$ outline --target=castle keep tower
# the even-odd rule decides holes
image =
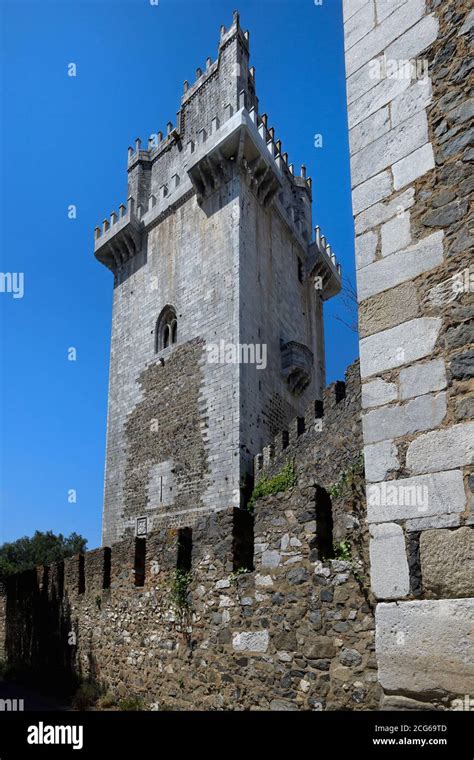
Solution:
[[[176,126],[169,122],[166,135],[153,135],[143,149],[139,139],[128,155],[128,201],[95,231],[95,257],[113,271],[114,283],[103,532],[103,543],[109,544],[128,534],[144,535],[165,520],[172,525],[188,524],[197,515],[243,504],[243,490],[252,472],[253,456],[313,400],[320,399],[325,380],[322,303],[340,290],[340,270],[318,227],[312,240],[311,183],[303,166],[297,177],[265,114],[259,114],[254,69],[249,68],[249,34],[241,30],[237,12],[228,31],[222,26],[217,61],[208,60],[205,71],[198,70],[195,84],[185,84]]]

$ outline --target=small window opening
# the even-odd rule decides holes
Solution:
[[[346,386],[344,381],[336,381],[335,386],[335,399],[336,403],[338,403],[345,398],[346,394]]]
[[[104,547],[104,555],[103,578],[103,589],[107,589],[110,588],[111,578],[111,547]]]
[[[146,539],[142,538],[136,538],[135,541],[134,575],[135,576],[134,585],[138,587],[143,587],[145,582],[145,572],[146,550]]]
[[[192,528],[183,528],[178,530],[178,542],[177,565],[177,569],[186,572],[191,571],[192,565]]]
[[[330,497],[326,490],[318,486],[316,489],[316,545],[318,553],[318,559],[322,560],[334,558],[333,534],[333,521],[332,506]]]
[[[298,256],[297,259],[297,265],[298,279],[301,284],[303,281],[303,265],[300,258]]]
[[[252,514],[246,509],[234,509],[233,514],[233,571],[236,572],[243,569],[250,571],[254,569],[253,559],[254,557],[254,519]]]
[[[177,329],[177,317],[174,307],[167,305],[160,314],[156,323],[155,332],[155,352],[158,352],[177,342],[177,338],[178,334]]]
[[[80,594],[85,593],[85,557],[82,553],[79,556],[79,568],[78,573],[79,571],[78,586],[78,593]]]

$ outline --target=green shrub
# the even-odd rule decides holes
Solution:
[[[142,711],[147,710],[142,698],[131,696],[133,697],[124,698],[118,701],[118,706],[119,710],[124,711]]]
[[[191,580],[191,573],[192,572],[178,569],[173,573],[170,595],[172,603],[174,606],[181,610],[185,609],[189,607],[188,593]]]
[[[297,483],[297,478],[293,461],[288,461],[279,473],[271,478],[264,477],[258,482],[253,491],[248,504],[248,509],[252,512],[256,500],[264,496],[278,493],[286,491],[293,487]]]
[[[238,569],[229,574],[229,580],[232,585],[236,585],[239,577],[240,577],[249,573],[250,571],[248,568],[244,567],[239,567]]]
[[[332,499],[338,498],[344,494],[348,488],[354,484],[357,476],[363,474],[364,470],[364,462],[363,455],[360,455],[346,470],[342,472],[339,478],[328,490],[329,494]]]
[[[98,709],[105,709],[110,708],[116,705],[117,703],[116,697],[112,693],[107,693],[99,697],[97,701],[97,705],[96,705]]]
[[[335,559],[346,561],[352,561],[351,549],[351,545],[349,541],[344,540],[334,545],[334,553]]]

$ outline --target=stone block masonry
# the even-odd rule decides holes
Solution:
[[[358,287],[364,447],[366,469],[372,589],[379,602],[376,615],[377,651],[381,686],[389,693],[392,706],[403,705],[403,698],[448,704],[452,692],[473,694],[472,648],[474,577],[471,565],[473,525],[471,483],[474,462],[472,384],[473,340],[472,209],[473,111],[467,74],[470,66],[469,37],[472,30],[472,14],[465,0],[368,0],[365,4],[344,0],[347,87]]]
[[[5,652],[10,663],[21,661],[35,669],[48,668],[48,677],[91,678],[117,697],[139,696],[152,709],[197,710],[293,710],[376,709],[380,698],[375,667],[373,601],[369,588],[367,540],[362,474],[360,468],[361,433],[359,368],[356,362],[346,372],[346,381],[329,386],[305,417],[306,428],[297,417],[288,428],[288,444],[269,459],[267,448],[262,455],[257,478],[269,477],[291,460],[296,480],[288,490],[256,499],[253,515],[244,509],[224,510],[204,516],[188,513],[189,527],[178,529],[161,524],[144,539],[128,538],[48,568],[40,568],[9,579],[3,598]],[[185,587],[179,594],[176,571],[189,571]],[[344,559],[335,557],[334,546],[344,545]]]
[[[6,590],[6,651],[9,663],[20,661],[40,670],[46,666],[50,680],[58,674],[92,679],[117,698],[140,697],[148,708],[166,710],[377,710],[380,698],[375,659],[373,600],[369,585],[362,473],[354,468],[351,479],[340,485],[354,455],[359,456],[361,440],[358,369],[357,364],[348,372],[348,383],[334,385],[325,391],[324,428],[316,434],[309,430],[293,438],[285,454],[295,456],[296,483],[289,490],[257,499],[253,515],[239,508],[195,517],[189,530],[159,527],[144,539],[128,538],[47,569],[40,568],[9,579]],[[186,585],[179,593],[176,570],[189,568]],[[334,557],[334,543],[349,542],[344,559]]]

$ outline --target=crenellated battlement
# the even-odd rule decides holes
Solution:
[[[314,228],[314,239],[310,242],[306,219],[298,212],[299,200],[295,204],[294,195],[295,191],[306,192],[311,199],[311,179],[306,176],[306,169],[302,165],[300,176],[295,177],[286,153],[282,153],[281,141],[275,139],[275,130],[268,126],[267,114],[259,115],[254,106],[247,109],[244,90],[240,92],[239,110],[234,113],[231,104],[225,109],[222,122],[217,116],[212,117],[208,131],[201,129],[198,143],[190,140],[183,149],[183,164],[149,196],[145,205],[137,204],[131,195],[126,206],[120,205],[118,214],[114,211],[95,231],[95,250],[97,258],[114,270],[125,264],[129,257],[139,250],[140,230],[153,227],[185,197],[195,193],[200,204],[222,184],[229,180],[236,164],[241,168],[252,190],[264,206],[274,201],[276,208],[306,253],[306,275],[314,279],[324,301],[336,294],[341,288],[341,269],[331,248],[318,226]],[[143,152],[137,139],[135,152],[129,158],[130,167],[143,160],[152,162],[171,146],[174,137],[172,131],[157,149]],[[110,256],[114,249],[111,240],[132,222],[125,237],[125,246],[119,246],[118,255]]]
[[[240,28],[239,14],[235,11],[230,29],[221,28],[217,60],[208,57],[204,68],[197,67],[195,81],[192,85],[186,80],[176,123],[169,121],[165,130],[151,134],[145,143],[137,136],[133,147],[128,147],[128,201],[95,229],[95,256],[115,273],[124,272],[126,266],[146,242],[142,232],[147,233],[194,194],[200,207],[216,191],[225,188],[238,171],[264,208],[272,204],[300,245],[305,276],[312,279],[323,300],[336,295],[341,286],[341,269],[331,248],[317,226],[312,233],[310,205],[312,194],[312,182],[303,164],[298,175],[267,115],[259,112],[259,103],[256,93],[256,71],[249,64],[249,34]]]
[[[254,457],[254,473],[255,483],[265,477],[274,476],[285,462],[290,460],[301,451],[312,445],[316,462],[319,455],[327,454],[336,455],[338,443],[346,430],[345,450],[350,452],[350,461],[354,461],[360,454],[362,443],[360,421],[360,388],[359,365],[357,360],[346,370],[346,381],[336,381],[325,388],[321,399],[314,400],[307,407],[304,414],[295,417],[286,428],[282,431]],[[328,462],[329,470],[334,471]]]

